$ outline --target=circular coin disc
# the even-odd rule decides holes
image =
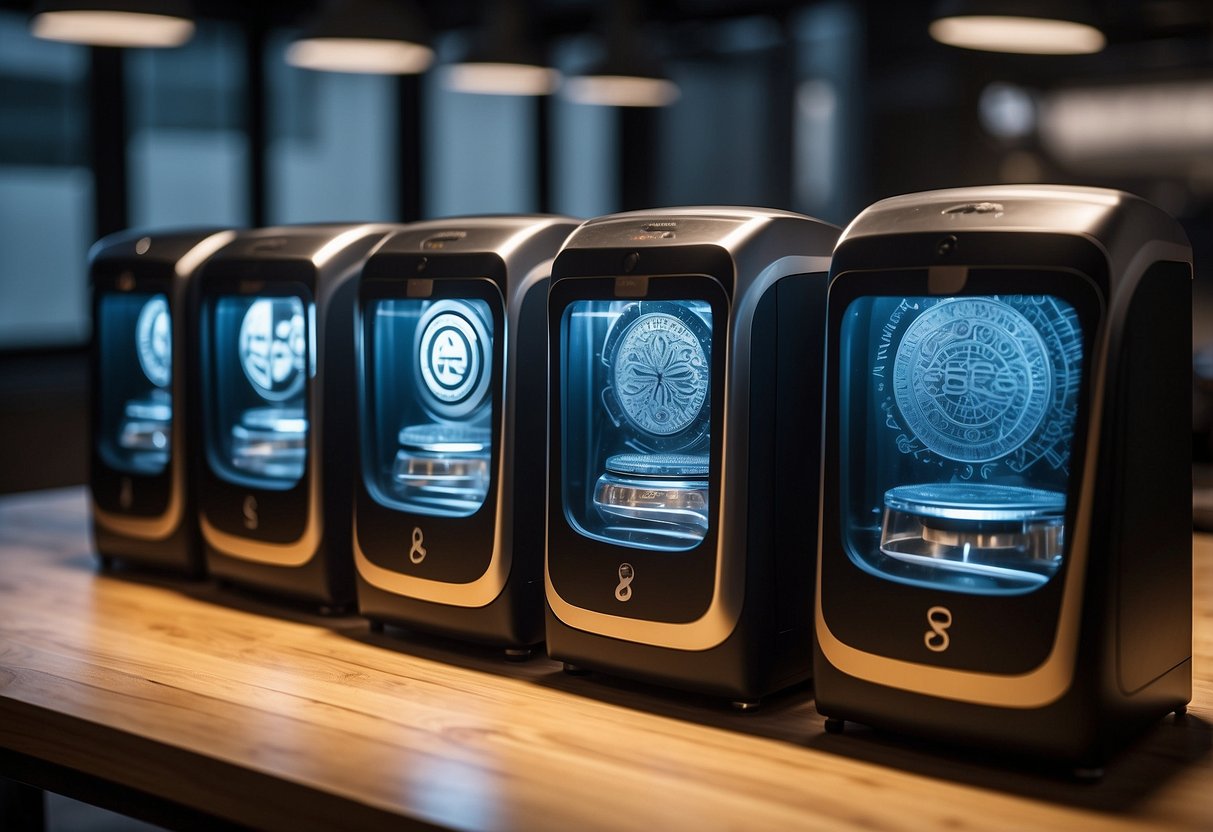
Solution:
[[[260,395],[268,401],[285,401],[302,390],[305,380],[306,329],[301,301],[296,297],[260,298],[249,306],[244,315],[238,337],[238,349],[240,361],[246,376]]]
[[[470,304],[455,300],[443,300],[432,305],[419,322],[417,356],[422,389],[429,397],[428,404],[438,416],[451,419],[463,418],[478,408],[487,393],[491,375],[491,340],[482,318]]]
[[[634,427],[655,436],[669,436],[686,428],[696,420],[706,402],[710,375],[710,366],[701,337],[683,320],[671,314],[658,312],[641,315],[629,324],[617,343],[612,368],[614,390],[625,416]]]
[[[980,462],[994,460],[1017,449],[1030,438],[1043,419],[1051,399],[1051,367],[1041,335],[1022,313],[997,298],[976,297],[945,300],[923,312],[908,326],[898,348],[893,369],[893,391],[907,428],[933,452],[953,461]]]
[[[163,295],[155,295],[143,305],[136,322],[136,344],[139,363],[147,378],[158,387],[166,387],[171,379],[171,321],[167,301]]]

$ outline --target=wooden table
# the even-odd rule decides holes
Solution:
[[[548,659],[509,665],[494,652],[431,639],[373,636],[359,618],[326,619],[206,585],[135,575],[97,575],[87,529],[86,495],[77,489],[0,499],[0,775],[174,825],[208,827],[224,822],[268,828],[640,829],[778,829],[848,827],[872,829],[1213,828],[1213,537],[1196,537],[1196,691],[1187,719],[1169,718],[1110,766],[1102,783],[1085,785],[986,758],[943,751],[857,727],[840,736],[825,735],[807,688],[780,696],[752,715],[735,713],[719,702],[596,677],[570,678]]]

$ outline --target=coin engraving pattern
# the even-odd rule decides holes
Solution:
[[[242,366],[248,379],[265,399],[272,401],[284,401],[303,389],[306,346],[306,329],[301,301],[294,297],[257,299],[248,307],[241,325],[238,347]]]
[[[1051,402],[1052,373],[1045,346],[1038,331],[1020,311],[995,298],[974,297],[943,301],[922,313],[908,327],[897,350],[892,379],[894,396],[909,430],[933,452],[957,462],[982,462],[992,460],[1014,451],[1033,435]]]
[[[167,301],[163,295],[155,295],[144,304],[139,314],[136,325],[136,340],[139,363],[145,374],[152,383],[159,387],[166,387],[171,379],[171,322]]]
[[[451,313],[444,313],[434,318],[422,336],[423,359],[422,372],[429,391],[442,402],[457,402],[467,397],[476,386],[480,375],[482,345],[474,329],[466,319],[459,315]]]
[[[695,333],[674,315],[653,313],[637,317],[623,336],[617,350],[613,370],[616,393],[627,417],[635,426],[651,434],[663,436],[674,434],[690,425],[700,412],[708,393],[709,371],[707,357]]]

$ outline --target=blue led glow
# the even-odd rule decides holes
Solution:
[[[899,486],[889,489],[885,495],[885,507],[905,513],[932,519],[982,522],[1020,522],[1064,515],[1065,493],[1014,486],[960,483],[940,483]]]
[[[172,357],[171,342],[171,321],[167,300],[164,295],[155,295],[146,302],[140,312],[136,325],[136,347],[141,368],[150,381],[158,387],[166,387],[171,379],[171,361]]]
[[[364,473],[369,490],[378,502],[390,508],[435,516],[462,517],[472,515],[484,505],[492,480],[492,430],[493,316],[485,300],[448,298],[434,301],[418,299],[376,301],[371,307],[369,343],[374,373],[363,381],[369,389],[365,434],[372,442]]]
[[[564,494],[566,513],[574,528],[589,537],[630,546],[667,551],[691,549],[703,539],[709,527],[708,502],[712,328],[711,306],[701,301],[575,301],[564,314],[563,398]]]
[[[302,301],[298,297],[260,298],[250,305],[244,315],[239,334],[238,351],[242,366],[248,379],[262,397],[269,401],[284,401],[298,394],[304,385],[307,348],[306,326]]]
[[[1046,583],[1063,559],[1071,456],[1083,369],[1083,331],[1075,308],[1059,297],[1042,295],[986,295],[950,297],[864,297],[852,302],[844,316],[840,348],[846,375],[841,380],[841,434],[844,446],[841,474],[847,495],[846,531],[851,558],[867,571],[899,582],[979,593],[1023,593]]]
[[[98,439],[100,451],[108,466],[128,473],[155,475],[163,471],[170,459],[173,409],[170,388],[172,377],[172,325],[167,297],[163,293],[104,293],[100,300],[96,339],[100,353],[101,377],[97,380],[102,411],[102,424]]]
[[[213,375],[214,396],[208,397],[206,406],[217,413],[208,428],[215,453],[207,456],[219,476],[238,485],[283,490],[293,487],[306,472],[310,429],[305,386],[312,363],[308,321],[314,307],[295,295],[264,297],[226,295],[215,300],[211,320],[214,354],[208,358],[206,373]]]

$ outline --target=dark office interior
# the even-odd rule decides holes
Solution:
[[[81,486],[89,480],[91,331],[90,246],[123,229],[242,228],[333,221],[402,222],[470,214],[551,213],[583,218],[661,206],[732,205],[787,209],[844,227],[867,206],[888,196],[945,188],[1003,184],[1068,184],[1120,189],[1142,196],[1179,220],[1193,247],[1193,511],[1197,530],[1213,530],[1213,0],[1110,0],[986,3],[996,13],[1050,14],[1088,24],[1101,35],[1098,45],[1067,54],[970,48],[945,42],[935,25],[955,6],[982,8],[983,3],[842,0],[378,0],[381,6],[405,7],[434,54],[422,71],[322,71],[287,58],[300,39],[366,0],[196,0],[182,5],[194,28],[179,46],[138,48],[71,43],[36,36],[32,21],[47,3],[0,0],[0,495]],[[476,54],[530,56],[549,73],[542,94],[490,94],[461,88],[452,68]],[[630,68],[664,83],[661,100],[614,105],[578,97],[573,83],[599,65]],[[136,830],[140,823],[67,801],[50,805],[48,829]],[[1103,811],[1102,799],[1074,800],[1057,800]]]
[[[76,484],[85,481],[87,306],[86,254],[92,241],[117,229],[217,225],[247,226],[335,219],[405,220],[477,212],[545,211],[587,216],[658,205],[737,204],[785,208],[844,225],[864,206],[885,196],[940,187],[1021,182],[1088,184],[1129,189],[1180,217],[1196,251],[1196,344],[1213,334],[1205,302],[1213,212],[1209,116],[1213,85],[1213,6],[1203,0],[1105,0],[1091,4],[1108,44],[1096,54],[1051,56],[974,51],[942,44],[931,38],[932,4],[718,0],[608,4],[566,0],[522,3],[526,33],[566,75],[596,58],[608,27],[624,24],[680,92],[669,106],[616,108],[572,103],[564,96],[494,96],[459,93],[444,85],[442,67],[476,43],[497,4],[464,0],[419,3],[438,53],[433,68],[423,75],[331,74],[287,66],[283,51],[321,4],[195,2],[196,32],[186,45],[172,49],[93,48],[35,39],[27,29],[32,3],[0,2],[0,235],[0,492]],[[1207,436],[1210,407],[1198,408],[1194,429]]]

